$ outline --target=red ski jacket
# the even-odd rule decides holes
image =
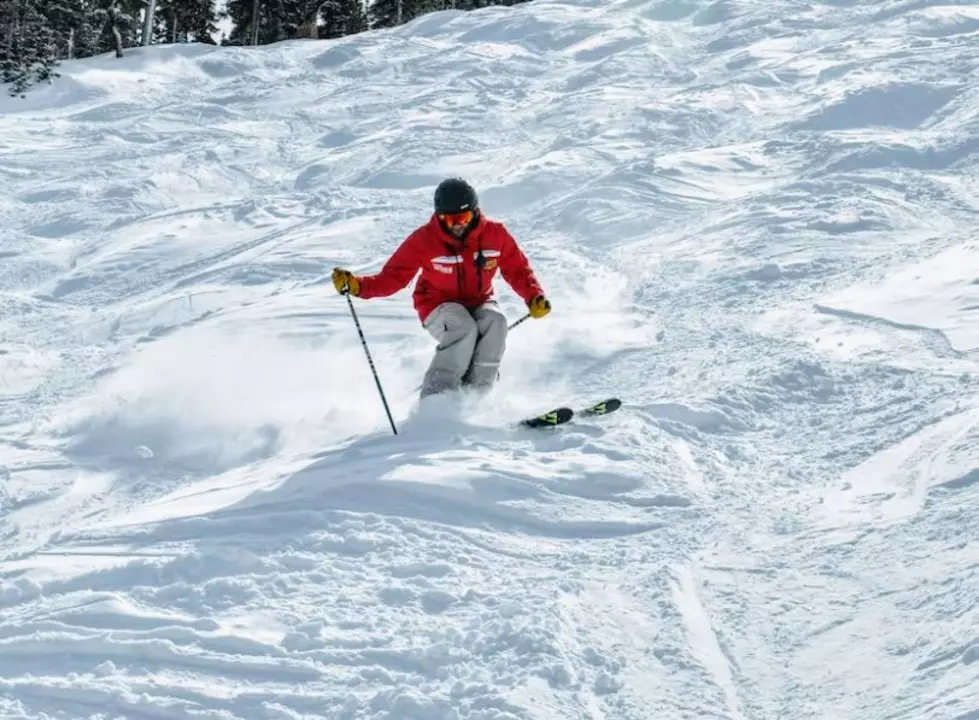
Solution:
[[[360,277],[359,297],[366,299],[391,295],[406,287],[421,269],[421,274],[413,292],[413,303],[422,323],[437,306],[446,302],[457,302],[470,309],[476,308],[494,296],[493,282],[497,269],[514,291],[528,303],[543,292],[527,259],[503,224],[483,217],[481,212],[478,221],[462,242],[443,230],[436,215],[409,235],[376,275]]]

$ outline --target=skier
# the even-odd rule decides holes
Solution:
[[[413,303],[422,325],[438,342],[435,354],[425,374],[420,394],[422,398],[466,386],[485,392],[495,383],[504,351],[508,327],[506,318],[494,298],[493,281],[498,268],[505,280],[527,304],[531,318],[542,318],[550,312],[551,307],[526,257],[503,224],[485,217],[479,208],[476,190],[462,178],[448,178],[440,183],[434,192],[434,212],[429,220],[409,235],[376,275],[358,277],[343,268],[335,268],[332,277],[337,292],[350,294],[365,299],[392,295],[407,286],[421,269],[421,274],[413,293]]]

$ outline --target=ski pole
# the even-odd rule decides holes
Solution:
[[[366,355],[386,413],[393,432],[397,436],[397,430],[393,419],[377,372],[373,361],[364,335],[352,302],[348,288],[343,292],[346,296],[349,308],[358,332],[363,347]]]
[[[529,313],[513,323],[508,327],[508,331],[513,329],[515,327],[531,317]]]

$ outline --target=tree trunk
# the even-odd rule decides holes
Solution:
[[[151,43],[156,7],[156,0],[147,0],[147,7],[145,13],[142,42],[142,46],[147,46]]]

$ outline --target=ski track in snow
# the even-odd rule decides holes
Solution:
[[[514,7],[427,15],[403,27],[332,41],[294,41],[257,49],[167,45],[65,64],[55,83],[0,104],[0,715],[11,718],[287,718],[459,720],[635,720],[648,718],[974,720],[979,717],[979,343],[975,219],[979,210],[979,12],[973,3],[896,0],[795,3],[742,0],[538,1]],[[457,420],[414,414],[414,395],[432,348],[404,293],[356,306],[402,434],[392,437],[347,307],[328,280],[334,264],[372,272],[427,214],[436,182],[463,173],[523,244],[555,304],[552,315],[513,330],[498,392]],[[518,431],[508,422],[559,403],[585,404],[615,393],[627,403],[617,414],[544,432]],[[501,280],[500,299],[513,320],[523,309]]]

